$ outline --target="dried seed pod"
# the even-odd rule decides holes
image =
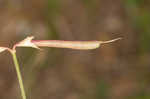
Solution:
[[[11,51],[9,52],[14,51],[16,51],[16,47],[31,47],[39,49],[39,47],[50,47],[63,48],[67,48],[80,50],[84,50],[95,49],[99,47],[100,47],[101,44],[104,44],[113,42],[118,40],[122,38],[112,39],[114,40],[102,41],[70,41],[54,40],[31,40],[35,37],[31,36],[29,37],[28,37],[21,41],[17,43],[13,46],[13,49],[12,49],[5,47],[0,47],[0,52],[2,52],[6,50]]]
[[[68,48],[75,49],[84,50],[95,49],[99,47],[100,47],[101,43],[102,44],[113,42],[122,38],[118,38],[116,39],[115,39],[107,41],[67,41],[53,40],[35,40],[31,41],[37,46],[42,47],[51,47],[64,48]]]

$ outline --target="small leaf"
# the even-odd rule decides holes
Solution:
[[[37,46],[33,43],[31,42],[34,37],[33,36],[29,36],[31,37],[28,37],[18,43],[14,45],[13,49],[15,49],[17,47],[31,47],[39,49],[38,46]]]
[[[9,48],[5,47],[0,47],[0,53],[6,50],[9,50]]]

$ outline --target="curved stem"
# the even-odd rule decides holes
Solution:
[[[13,57],[13,61],[15,66],[16,71],[18,80],[19,81],[19,85],[21,90],[22,99],[26,99],[26,96],[24,87],[22,78],[19,65],[16,55],[16,53],[17,52],[13,51],[11,53]]]

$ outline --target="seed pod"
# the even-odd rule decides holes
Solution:
[[[96,49],[96,48],[100,47],[101,44],[113,42],[122,38],[118,38],[116,39],[115,39],[107,41],[68,41],[54,40],[33,40],[32,43],[33,43],[37,46],[42,47],[51,47],[64,48],[68,48],[82,50]]]

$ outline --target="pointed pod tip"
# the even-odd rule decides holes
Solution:
[[[101,44],[109,43],[117,41],[123,39],[121,38],[122,37],[118,38],[106,41],[102,41]]]

